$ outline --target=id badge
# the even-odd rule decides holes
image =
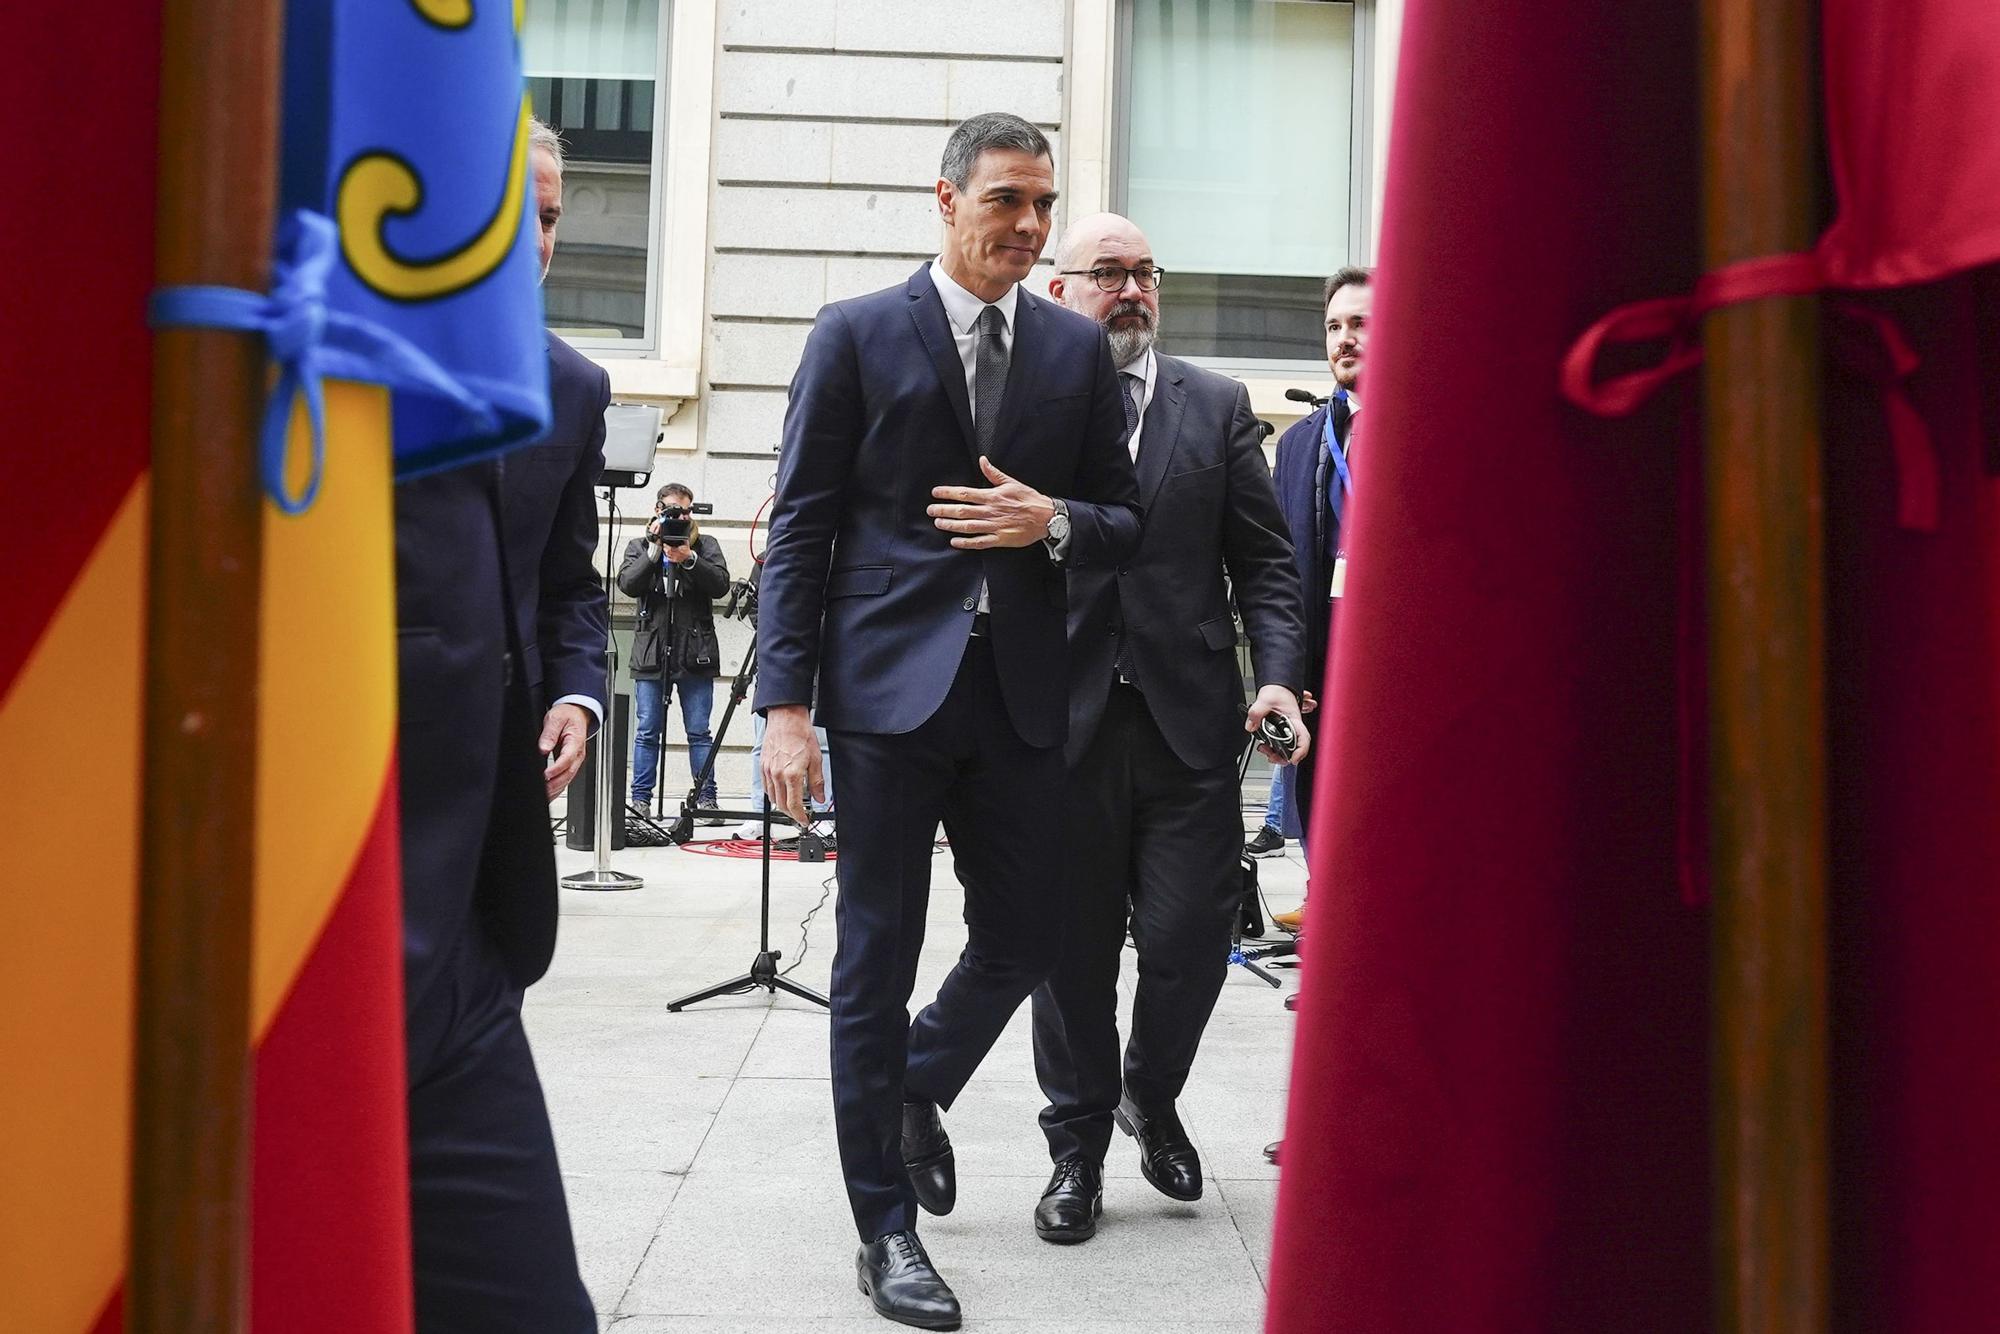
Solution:
[[[1343,555],[1336,557],[1333,567],[1331,581],[1331,598],[1338,599],[1343,596],[1347,560]]]

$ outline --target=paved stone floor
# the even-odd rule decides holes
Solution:
[[[561,937],[551,974],[529,992],[525,1016],[550,1103],[584,1274],[605,1328],[624,1334],[887,1330],[853,1284],[854,1238],[837,1167],[832,1126],[826,1015],[804,1002],[759,991],[669,1014],[668,1000],[747,969],[758,935],[758,864],[671,848],[616,853],[613,866],[646,877],[643,889],[622,893],[563,891]],[[1107,1168],[1105,1215],[1098,1237],[1079,1247],[1054,1247],[1036,1239],[1030,1214],[1049,1173],[1024,1007],[948,1117],[961,1182],[957,1210],[921,1225],[928,1249],[967,1310],[965,1327],[1017,1334],[1260,1330],[1276,1180],[1260,1149],[1281,1131],[1293,1023],[1275,990],[1233,967],[1181,1106],[1183,1118],[1202,1153],[1209,1190],[1196,1204],[1170,1202],[1142,1181],[1131,1141],[1117,1136]],[[928,999],[963,943],[962,895],[944,851],[938,853],[915,1009]],[[788,964],[799,958],[800,921],[819,899],[832,867],[775,865],[771,937]],[[831,895],[812,921],[795,978],[823,992],[828,983],[834,935]],[[1260,864],[1270,906],[1294,907],[1303,892],[1304,868],[1297,846]],[[1128,949],[1121,992],[1127,1007],[1135,965]],[[588,864],[588,855],[560,852],[565,873]]]

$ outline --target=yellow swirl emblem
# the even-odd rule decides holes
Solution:
[[[469,26],[473,18],[472,0],[410,0],[411,4],[425,20],[443,28],[456,29]],[[523,0],[516,0],[516,8],[519,9]]]
[[[378,294],[394,300],[419,301],[441,298],[472,287],[500,267],[518,242],[526,191],[527,151],[531,107],[524,95],[517,120],[507,178],[498,209],[474,240],[439,258],[413,261],[393,252],[382,235],[389,218],[416,213],[425,201],[424,183],[409,162],[387,151],[359,156],[343,173],[336,195],[336,219],[346,260],[358,277]],[[420,5],[446,8],[446,0],[412,0]]]

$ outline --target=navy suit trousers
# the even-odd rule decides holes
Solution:
[[[417,1327],[419,1334],[595,1334],[597,1323],[590,1298],[580,1279],[561,1178],[543,1096],[521,1019],[521,998],[483,924],[469,923],[409,1014],[410,1159]]]
[[[907,1095],[949,1107],[1020,1005],[1047,975],[1054,962],[1064,882],[1058,865],[1065,766],[1061,747],[1032,747],[1020,738],[1008,716],[988,639],[973,636],[944,702],[928,720],[906,734],[829,731],[830,748],[841,775],[836,954],[831,985],[832,1078],[840,1155],[857,1229],[863,1241],[916,1226],[918,1206],[900,1152],[901,1105]],[[911,1023],[908,1011],[924,937],[935,833],[942,820],[965,891],[966,946],[932,1002]]]

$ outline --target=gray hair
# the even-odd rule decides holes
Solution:
[[[1011,113],[989,112],[972,116],[955,127],[948,139],[941,162],[940,176],[962,191],[968,187],[973,167],[981,154],[989,150],[1014,150],[1053,160],[1053,153],[1047,137],[1031,123]]]
[[[1367,286],[1371,285],[1375,270],[1371,267],[1344,266],[1324,281],[1322,306],[1331,302],[1334,295],[1344,287],[1352,285]]]
[[[565,156],[561,138],[557,131],[537,117],[530,116],[529,151],[541,150],[549,154],[559,173],[565,168]]]

